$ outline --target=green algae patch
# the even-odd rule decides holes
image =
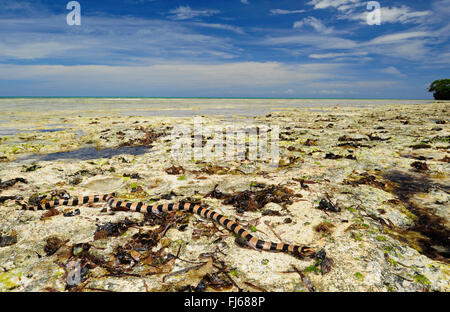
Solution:
[[[0,291],[8,291],[18,287],[20,285],[20,281],[22,276],[21,272],[14,271],[10,271],[8,272],[0,273]]]
[[[319,266],[318,267],[319,263],[317,261],[316,263],[312,265],[305,268],[305,272],[311,273],[313,272],[318,274],[321,273],[321,270]]]
[[[362,281],[364,280],[364,277],[362,273],[358,272],[357,271],[354,275],[354,276],[357,280]]]
[[[380,241],[384,241],[383,242],[387,240],[387,238],[385,236],[379,235],[377,237],[376,235],[376,240]]]
[[[421,284],[426,286],[431,285],[431,283],[427,277],[423,275],[419,274],[417,274],[413,277],[414,281],[418,284]]]

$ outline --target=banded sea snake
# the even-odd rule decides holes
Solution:
[[[114,194],[100,194],[81,197],[74,197],[63,199],[58,199],[48,202],[43,205],[39,204],[35,206],[30,206],[23,202],[19,202],[23,210],[31,210],[35,211],[44,210],[48,210],[58,205],[75,206],[83,204],[94,203],[102,201],[107,203],[112,208],[126,208],[130,211],[145,213],[152,213],[156,214],[164,212],[179,211],[186,211],[200,215],[202,217],[212,219],[247,241],[252,246],[258,249],[276,251],[287,252],[302,257],[307,256],[314,257],[315,253],[313,248],[305,246],[301,246],[292,244],[268,242],[259,239],[253,236],[236,222],[231,220],[220,214],[212,210],[204,208],[199,205],[190,203],[181,203],[183,202],[155,205],[148,205],[141,202],[136,203],[121,201],[114,198]]]

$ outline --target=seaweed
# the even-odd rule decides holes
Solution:
[[[50,256],[56,253],[67,241],[66,242],[62,240],[55,236],[53,236],[48,238],[47,237],[46,244],[44,247],[44,251],[45,251],[47,256]]]
[[[288,147],[287,150],[293,152],[298,152],[302,153],[303,151],[300,149],[295,147],[295,146],[292,145]]]
[[[15,178],[2,182],[0,179],[0,190],[6,189],[11,187],[20,182],[26,184],[28,184],[28,181],[23,178]]]
[[[80,213],[80,209],[76,208],[78,209],[76,209],[72,211],[64,212],[63,215],[65,217],[72,217],[78,215],[80,215],[81,211]]]
[[[367,139],[363,138],[353,138],[346,136],[348,135],[344,135],[340,137],[339,136],[338,141],[343,142],[354,142],[367,141]]]
[[[341,210],[342,209],[335,204],[333,204],[328,195],[326,198],[322,198],[319,203],[318,209],[331,212],[340,212]]]
[[[309,138],[303,143],[306,146],[317,146],[318,142],[318,140],[314,140]]]
[[[393,229],[396,233],[396,237],[403,240],[423,254],[431,258],[449,263],[450,253],[449,247],[450,245],[450,229],[446,226],[446,222],[445,218],[435,215],[429,209],[418,207],[410,198],[417,193],[428,193],[434,188],[438,188],[448,193],[450,190],[449,186],[434,183],[425,176],[415,176],[405,173],[397,171],[384,174],[384,178],[394,183],[395,187],[390,191],[397,196],[405,205],[409,212],[416,216],[414,224],[406,230]],[[444,248],[434,248],[441,245]]]
[[[88,251],[90,250],[92,246],[88,243],[77,243],[72,246],[72,255],[75,256],[87,256]]]
[[[46,211],[41,217],[41,220],[45,220],[57,215],[61,214],[60,213],[56,208],[52,208],[48,210],[47,209],[47,213]]]
[[[299,178],[295,178],[291,179],[293,180],[300,183],[300,184],[302,188],[303,189],[307,189],[309,188],[308,184],[317,184],[318,182],[310,180],[306,180],[302,178],[298,179]]]
[[[235,174],[239,172],[235,171],[231,171],[231,169],[226,167],[215,165],[208,164],[207,166],[203,168],[199,171],[193,171],[192,173],[200,174],[201,173],[205,173],[209,175],[215,175],[213,174],[220,175],[224,175],[229,173],[233,173]]]
[[[356,157],[353,155],[342,156],[340,155],[335,155],[335,154],[330,152],[326,154],[325,159],[333,159],[331,160],[341,159],[346,158],[344,159],[356,160]]]
[[[418,149],[428,149],[432,148],[432,146],[428,144],[424,143],[420,143],[418,144],[417,144],[409,146],[411,148],[415,150]]]
[[[430,139],[429,141],[433,143],[437,143],[439,142],[446,143],[450,143],[450,135],[446,135],[448,136],[437,136]]]
[[[197,287],[196,291],[202,291],[206,290],[206,287],[210,287],[215,290],[218,291],[230,290],[233,286],[233,284],[227,277],[224,273],[217,272],[215,273],[208,273],[203,277],[201,281]],[[201,286],[201,288],[198,287]]]
[[[383,190],[387,190],[386,189],[389,185],[388,183],[379,181],[377,177],[368,173],[362,173],[359,178],[360,179],[351,180],[345,179],[343,182],[344,185],[350,185],[354,187],[361,185],[367,185],[378,188]]]
[[[128,177],[132,179],[137,179],[139,180],[143,178],[137,173],[125,173],[124,172],[123,177]]]
[[[19,201],[23,199],[21,196],[14,195],[12,196],[0,196],[0,204],[2,204],[7,200],[14,200]]]
[[[410,166],[416,170],[414,171],[420,172],[424,172],[429,170],[429,169],[428,165],[424,162],[423,162],[415,161],[417,162],[413,162]]]
[[[283,206],[289,205],[293,203],[293,199],[295,195],[294,191],[290,189],[283,186],[271,185],[263,189],[255,191],[247,190],[230,195],[231,194],[224,194],[222,198],[226,198],[225,199],[222,204],[231,205],[237,208],[237,213],[242,213],[246,211],[254,211],[258,210],[262,208],[267,204],[271,202],[279,204]]]
[[[363,147],[367,148],[371,148],[372,146],[367,145],[359,143],[353,142],[343,142],[345,143],[340,143],[336,146],[338,147],[350,149],[355,149]]]
[[[91,177],[95,176],[99,174],[103,174],[104,173],[103,170],[99,169],[89,170],[83,169],[74,173],[69,175],[69,176],[71,179],[69,180],[69,184],[73,185],[77,185],[81,183],[84,176],[85,177]]]
[[[170,175],[177,175],[186,173],[184,168],[180,166],[176,166],[172,165],[171,167],[165,169],[165,172]]]
[[[282,214],[278,211],[273,210],[269,209],[264,209],[262,213],[263,216],[282,216]]]
[[[218,199],[222,199],[227,195],[217,190],[218,185],[217,183],[214,187],[214,189],[212,191],[205,195],[205,197],[209,197]]]
[[[0,247],[4,247],[13,245],[17,243],[17,235],[14,233],[11,234],[13,235],[1,236],[0,237]]]
[[[129,241],[125,244],[125,248],[128,250],[134,250],[140,252],[145,252],[151,250],[151,248],[157,245],[159,241],[160,238],[157,231],[150,231],[152,230],[142,233],[141,232],[137,233],[132,236],[130,241]]]
[[[324,249],[321,249],[320,251],[315,254],[315,258],[317,261],[315,264],[315,266],[320,265],[320,270],[322,275],[324,275],[331,271],[331,270],[334,265],[334,260],[331,258],[327,257],[326,252]]]
[[[328,257],[325,257],[320,263],[322,275],[324,275],[331,271],[332,267],[336,264],[335,263],[333,259]]]
[[[133,138],[128,141],[124,142],[122,142],[119,146],[119,147],[130,146],[151,146],[151,143],[155,142],[158,138],[166,134],[164,133],[166,132],[159,132],[159,133],[153,129],[147,129],[141,126],[142,127],[136,128],[135,129],[135,130],[139,130],[144,132],[145,136],[145,138]]]
[[[127,231],[129,227],[130,227],[136,224],[135,222],[131,221],[127,218],[124,219],[126,220],[115,223],[109,222],[102,224],[97,224],[97,229],[95,233],[94,234],[94,239],[96,240],[107,237],[114,236],[116,237],[121,235]]]
[[[327,234],[331,234],[334,227],[334,225],[328,222],[322,222],[314,226],[314,231],[319,232],[317,233]]]
[[[41,166],[36,164],[32,164],[31,166],[26,166],[23,170],[23,172],[33,172],[37,170],[38,169],[42,168]]]

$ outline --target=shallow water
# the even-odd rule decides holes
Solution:
[[[55,128],[51,129],[41,129],[36,131],[40,132],[44,132],[42,133],[49,132],[57,132],[66,130],[68,128]]]
[[[12,136],[18,133],[19,131],[19,129],[9,128],[0,128],[0,137],[3,136]]]
[[[430,100],[405,100],[351,99],[246,99],[224,98],[0,98],[0,108],[3,113],[9,114],[9,118],[17,117],[15,113],[36,113],[56,111],[76,112],[82,116],[97,116],[106,112],[130,116],[168,116],[179,117],[197,115],[229,115],[252,116],[263,115],[270,111],[285,108],[297,108],[314,107],[318,108],[346,106],[351,107],[365,107],[394,104],[422,104],[434,102]]]
[[[119,155],[135,155],[135,156],[144,154],[148,152],[150,148],[146,146],[126,146],[124,147],[114,148],[98,149],[91,147],[85,147],[71,151],[63,152],[51,153],[43,155],[37,154],[28,155],[23,157],[19,157],[15,162],[33,162],[48,161],[71,160],[69,159],[78,160],[89,160],[105,158],[110,158]]]

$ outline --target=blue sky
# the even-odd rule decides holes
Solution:
[[[183,1],[161,0],[79,0],[81,7],[81,26],[69,26],[66,22],[68,1],[52,0],[23,1],[0,0],[0,96],[95,96],[216,97],[298,97],[333,98],[432,98],[426,87],[435,79],[450,78],[450,0],[377,1],[381,4],[381,25],[367,25],[367,0],[310,0],[302,1],[280,0],[276,1],[256,0],[189,0]]]

